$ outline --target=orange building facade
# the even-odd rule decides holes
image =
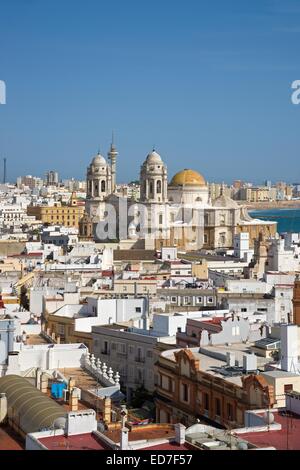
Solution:
[[[294,287],[293,302],[293,314],[294,324],[300,326],[300,280],[296,280]]]
[[[194,424],[197,419],[204,419],[230,429],[244,426],[244,415],[246,410],[272,407],[275,403],[273,386],[269,385],[263,377],[254,374],[244,375],[228,380],[210,371],[201,370],[201,361],[190,349],[186,348],[175,352],[167,351],[161,354],[157,363],[158,382],[156,404],[156,421],[162,423],[175,423],[180,422],[186,426]]]

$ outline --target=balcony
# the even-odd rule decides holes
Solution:
[[[125,351],[126,352],[118,351],[117,352],[117,356],[125,358],[127,358],[127,352]]]
[[[141,363],[145,363],[145,357],[141,357],[139,356],[135,358],[135,362]]]

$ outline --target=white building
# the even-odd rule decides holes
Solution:
[[[251,260],[254,254],[254,250],[250,249],[249,242],[250,244],[249,233],[245,232],[241,232],[243,233],[236,234],[234,237],[234,257],[238,258],[245,261],[249,263]]]

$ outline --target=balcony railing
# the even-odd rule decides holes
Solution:
[[[145,357],[139,357],[139,356],[135,358],[135,362],[142,363],[146,362],[145,361]]]

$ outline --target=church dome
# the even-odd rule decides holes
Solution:
[[[92,162],[92,166],[93,165],[97,167],[101,166],[106,165],[106,161],[104,157],[99,153],[93,158]]]
[[[174,175],[170,183],[170,186],[206,186],[206,183],[204,177],[199,173],[193,170],[189,169],[185,169],[181,171]]]
[[[146,159],[147,163],[152,164],[158,164],[162,163],[162,160],[160,155],[154,150],[152,152],[148,154]]]

